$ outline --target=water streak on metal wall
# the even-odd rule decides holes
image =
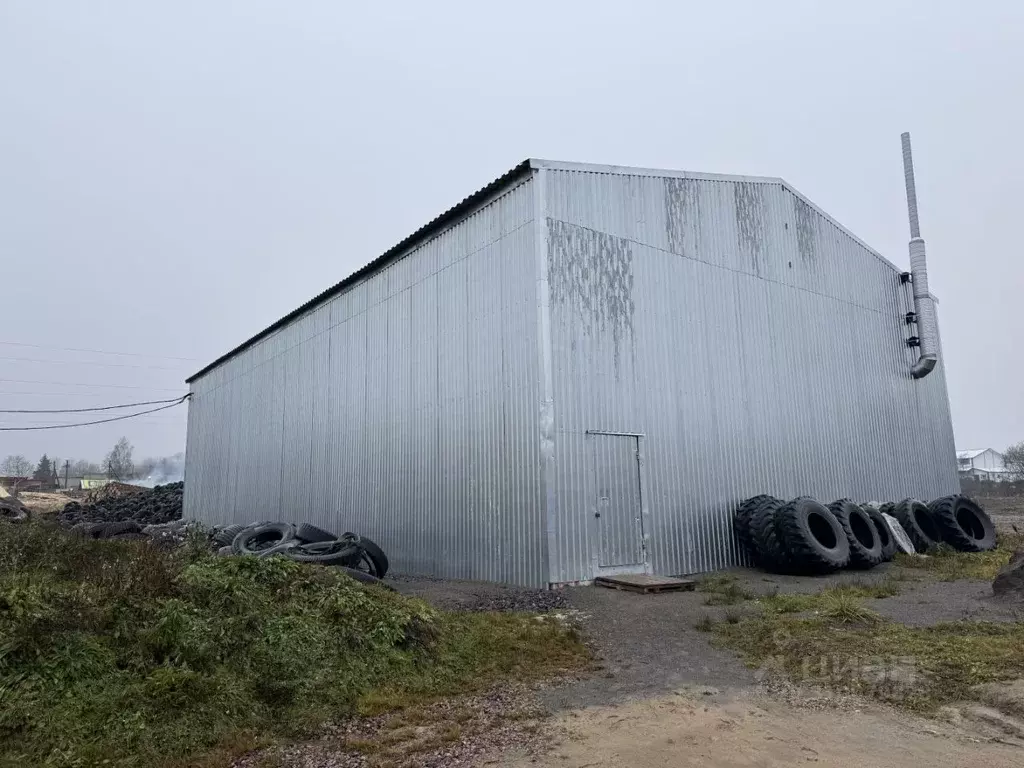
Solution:
[[[916,354],[905,345],[903,315],[913,307],[897,270],[780,181],[580,170],[549,163],[546,183],[556,454],[551,579],[557,582],[592,578],[599,558],[593,470],[586,446],[586,430],[644,433],[644,526],[654,572],[666,574],[706,571],[742,561],[731,533],[731,513],[737,500],[764,492],[787,498],[807,494],[827,501],[846,496],[859,500],[937,497],[957,490],[953,437],[943,370],[915,382],[908,373]]]
[[[535,584],[547,583],[545,524],[539,479],[537,298],[534,213],[531,180],[498,192],[495,198],[358,285],[332,298],[192,382],[187,453],[186,515],[218,524],[277,518],[308,520],[336,532],[352,530],[377,540],[401,572]]]

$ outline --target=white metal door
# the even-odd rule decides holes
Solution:
[[[644,563],[642,516],[638,437],[631,435],[616,435],[592,433],[594,472],[596,480],[596,500],[594,512],[599,539],[599,553],[598,564],[601,568],[639,565]]]

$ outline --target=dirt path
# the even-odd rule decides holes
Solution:
[[[543,755],[512,754],[496,763],[504,768],[619,768],[634,766],[657,768],[696,766],[716,768],[755,766],[766,768],[811,764],[844,768],[854,765],[882,768],[913,766],[932,768],[1015,768],[1024,762],[1024,752],[1018,747],[995,742],[949,724],[906,716],[870,706],[848,711],[802,709],[757,695],[739,694],[727,702],[712,705],[683,696],[660,697],[609,707],[597,707],[562,712],[551,726],[556,738],[553,748]]]

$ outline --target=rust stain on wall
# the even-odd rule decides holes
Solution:
[[[632,335],[634,310],[633,289],[634,285],[632,248],[627,240],[604,233],[548,218],[549,238],[549,277],[552,302],[571,307],[582,321],[583,331],[589,335],[611,334],[617,360],[621,341],[627,334]]]
[[[765,218],[763,191],[763,185],[746,182],[734,182],[735,211],[739,248],[749,261],[753,274],[763,276],[763,261]]]

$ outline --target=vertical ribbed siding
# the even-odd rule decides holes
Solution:
[[[952,430],[943,371],[916,382],[908,373],[916,355],[905,345],[908,298],[897,271],[780,182],[546,169],[556,456],[551,572],[553,582],[592,579],[598,565],[599,529],[594,523],[595,483],[587,430],[643,433],[645,526],[653,571],[659,573],[699,572],[734,564],[742,559],[731,532],[731,513],[739,499],[764,492],[788,498],[807,493],[826,501],[845,496],[860,500],[936,497],[957,490]]]
[[[337,532],[352,530],[373,538],[388,552],[395,571],[538,585],[547,583],[537,421],[539,399],[535,230],[531,181],[508,189],[371,277],[254,344],[192,383],[187,454],[186,515],[211,522],[246,522],[256,519],[310,520]]]

